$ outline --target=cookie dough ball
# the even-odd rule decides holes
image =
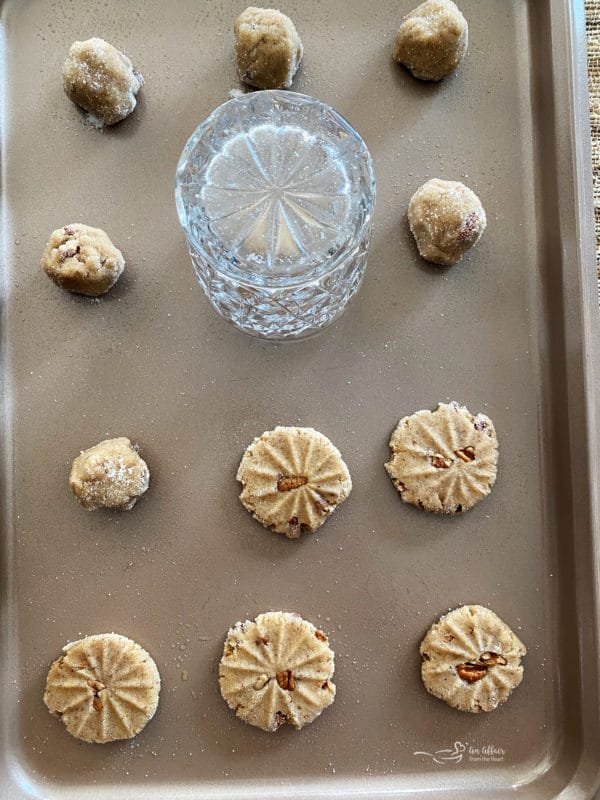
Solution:
[[[488,608],[478,605],[468,605],[456,609],[447,614],[431,627],[420,645],[420,652],[422,660],[421,674],[424,685],[428,692],[460,711],[476,713],[492,711],[500,704],[506,701],[514,689],[521,683],[523,676],[522,658],[526,653],[526,648],[506,623]]]
[[[409,14],[404,20],[396,37],[393,48],[393,59],[406,66],[416,78],[433,81],[437,81],[450,74],[457,68],[466,52],[468,44],[468,23],[456,5],[450,0],[427,0]]]
[[[106,125],[112,125],[126,118],[136,108],[136,95],[143,83],[142,75],[135,72],[130,59],[110,44],[99,38],[92,38],[83,42],[75,41],[63,66],[63,85],[68,98],[89,112]]]
[[[418,189],[410,200],[408,211],[409,224],[421,256],[432,263],[448,266],[457,263],[467,251],[479,240],[487,225],[485,210],[476,194],[460,182],[431,179]]]
[[[71,735],[86,742],[104,743],[133,737],[144,728],[157,709],[161,682],[156,664],[146,650],[127,637],[114,633],[91,635],[63,647],[63,655],[51,666],[47,679],[44,701],[50,712],[60,718]]]
[[[121,437],[103,441],[82,453],[74,460],[71,470],[69,483],[71,489],[83,507],[90,511],[102,507],[121,510],[129,510],[134,506],[138,498],[148,489],[150,475],[148,467],[128,438]]]
[[[122,274],[125,262],[121,252],[116,248],[103,230],[79,223],[73,223],[53,231],[45,249],[41,262],[41,266],[54,283],[71,292],[94,297],[103,294],[113,286]]]
[[[303,50],[301,40],[291,19],[278,10],[249,7],[236,19],[234,26],[237,62],[240,79],[247,84],[264,89],[289,88],[302,58]]]
[[[269,732],[276,732],[285,722],[298,730],[315,720],[324,709],[333,703],[337,691],[332,679],[334,672],[334,656],[325,633],[295,613],[270,611],[259,615],[254,621],[237,622],[228,632],[219,669],[219,681],[222,697],[243,721]]]

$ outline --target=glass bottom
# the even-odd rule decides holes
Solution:
[[[359,212],[360,196],[354,193],[343,162],[325,142],[294,125],[260,124],[234,136],[214,155],[205,171],[198,205],[190,210],[190,219],[205,217],[202,223],[210,228],[210,237],[216,238],[231,260],[241,258],[257,272],[269,277],[301,275],[319,266],[351,239]]]
[[[208,261],[190,247],[190,254],[198,280],[213,308],[225,319],[247,334],[276,341],[305,338],[319,332],[340,317],[360,287],[363,279],[367,261],[368,240],[363,240],[355,251],[332,272],[316,280],[297,286],[274,288],[247,285],[229,276],[225,277],[212,267]]]

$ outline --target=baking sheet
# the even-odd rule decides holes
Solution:
[[[6,281],[3,323],[4,514],[3,603],[3,796],[56,798],[293,797],[555,797],[589,797],[598,776],[598,700],[596,512],[589,471],[598,466],[593,402],[595,319],[583,68],[583,5],[540,0],[462,0],[470,26],[470,52],[458,76],[439,85],[420,84],[390,62],[390,45],[404,9],[393,3],[291,0],[283,9],[297,22],[306,56],[293,88],[328,102],[349,118],[371,148],[378,181],[378,200],[367,277],[357,300],[339,322],[317,338],[284,346],[260,342],[235,331],[212,312],[195,281],[173,202],[174,173],[180,151],[197,123],[237,87],[231,30],[240,2],[6,2],[2,4],[3,99],[2,104],[3,249]],[[337,701],[308,729],[268,735],[240,723],[218,695],[217,666],[229,624],[269,609],[295,610],[327,631],[336,654]],[[440,520],[403,505],[383,469],[389,435],[400,416],[451,398],[492,416],[501,446],[500,475],[491,496],[464,517]],[[152,652],[164,684],[156,718],[131,742],[92,747],[70,738],[41,702],[47,668],[67,640],[110,629],[128,635]],[[313,425],[341,449],[355,482],[350,498],[317,534],[294,543],[260,528],[240,505],[234,471],[251,438],[278,424]],[[524,682],[506,705],[487,715],[462,715],[426,694],[420,682],[418,645],[428,626],[450,607],[471,602],[487,604],[512,626],[528,647]],[[420,184],[432,176],[463,180],[482,197],[490,225],[480,243],[456,268],[445,271],[418,260],[404,217],[409,198]],[[61,92],[60,67],[71,41],[99,34],[126,52],[146,79],[135,114],[114,129],[94,131]],[[65,295],[42,276],[38,261],[51,229],[76,220],[105,228],[127,258],[126,274],[100,303]],[[129,514],[86,513],[69,494],[66,476],[78,451],[114,434],[137,441],[152,473],[151,490]],[[462,760],[433,756],[466,744]]]

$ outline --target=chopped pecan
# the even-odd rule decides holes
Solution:
[[[430,460],[433,466],[439,469],[443,469],[451,467],[451,463],[446,459],[440,455],[433,455]]]
[[[67,259],[79,254],[80,250],[79,245],[74,249],[64,250],[60,252],[60,261],[63,262]]]
[[[277,711],[274,715],[273,723],[274,725],[274,729],[276,730],[282,726],[286,721],[287,717],[283,712]]]
[[[106,688],[102,682],[90,678],[87,682],[90,687],[93,691],[93,700],[92,705],[95,711],[99,712],[103,710],[103,705],[98,693]]]
[[[487,673],[489,669],[495,666],[506,666],[509,661],[502,655],[491,651],[487,651],[481,654],[477,662],[470,661],[456,666],[456,670],[460,678],[469,683],[473,683],[482,679]]]
[[[480,655],[479,661],[487,666],[498,665],[504,666],[508,663],[507,659],[502,655],[491,651],[487,651]]]
[[[280,492],[285,492],[299,488],[307,484],[309,480],[304,476],[282,476],[277,482],[277,490]]]
[[[478,212],[473,211],[466,217],[461,226],[457,239],[460,241],[467,239],[471,239],[477,232],[480,220]]]
[[[293,674],[291,670],[284,670],[276,674],[277,683],[282,689],[290,691],[295,691],[295,682]]]
[[[323,496],[319,495],[319,499],[315,501],[315,505],[324,513],[327,513],[330,507],[329,502]]]
[[[258,677],[253,685],[253,688],[258,691],[265,687],[269,680],[268,675],[263,674]]]
[[[328,640],[326,635],[321,630],[317,629],[315,633],[316,638],[320,640],[320,641],[327,642]]]
[[[456,666],[456,670],[460,678],[468,683],[474,683],[484,678],[488,670],[488,666],[484,664],[480,664],[473,662],[466,662]]]
[[[471,446],[467,446],[467,447],[454,451],[456,456],[464,462],[467,463],[475,460],[475,449]]]

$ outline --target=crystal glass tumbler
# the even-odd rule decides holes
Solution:
[[[176,204],[198,280],[216,311],[246,333],[275,340],[303,337],[316,333],[341,315],[360,286],[365,271],[375,197],[375,181],[371,157],[363,140],[342,116],[316,99],[292,92],[276,90],[252,92],[222,104],[195,130],[181,154],[176,175]]]

